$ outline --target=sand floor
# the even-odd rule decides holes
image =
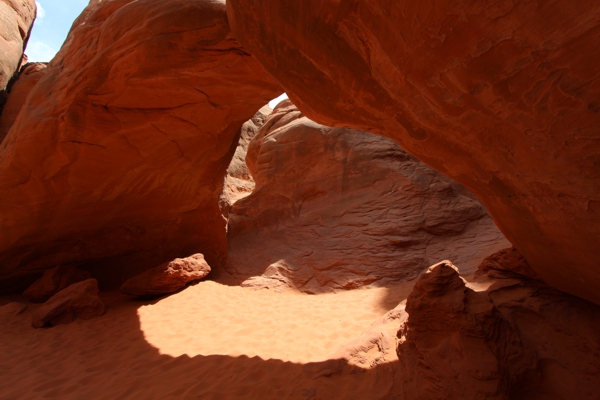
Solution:
[[[329,356],[357,337],[374,322],[406,297],[411,286],[350,291],[336,294],[310,295],[259,290],[224,285],[211,281],[204,281],[174,295],[151,302],[132,301],[118,293],[102,293],[108,311],[103,317],[35,331],[30,325],[31,315],[38,306],[31,304],[22,315],[0,315],[0,399],[162,399],[171,398],[194,399],[368,399],[394,398],[394,363],[383,364],[371,369],[344,366],[342,370],[328,369]],[[2,297],[0,305],[20,298]],[[314,370],[326,370],[315,376]]]

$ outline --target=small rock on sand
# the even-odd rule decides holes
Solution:
[[[179,258],[151,269],[126,281],[121,287],[121,293],[143,297],[154,297],[174,293],[184,288],[188,283],[199,280],[207,276],[211,269],[205,260],[203,255],[198,253],[186,258]]]
[[[105,311],[105,307],[98,295],[98,282],[94,279],[90,279],[73,284],[53,296],[35,312],[32,318],[32,326],[35,328],[40,328],[48,326],[55,326],[59,324],[67,324],[73,322],[76,318],[87,319],[91,319],[102,315]]]

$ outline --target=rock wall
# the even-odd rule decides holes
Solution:
[[[30,31],[33,25],[36,15],[37,9],[35,0],[0,0],[0,7],[0,110],[0,114],[7,99],[11,81],[18,71],[24,61],[24,50],[29,38]],[[3,137],[0,133],[0,142]]]
[[[220,201],[220,208],[225,218],[228,218],[229,214],[234,203],[240,199],[249,195],[254,190],[255,184],[245,160],[249,144],[264,123],[267,117],[272,111],[270,107],[266,105],[257,112],[251,119],[244,123],[241,129],[239,141],[235,152],[227,171]]]
[[[61,264],[82,266],[99,278],[101,284],[117,284],[143,270],[174,258],[202,252],[213,267],[218,268],[225,255],[225,223],[218,206],[225,172],[234,152],[241,126],[262,106],[282,92],[279,86],[232,36],[228,25],[224,1],[144,0],[115,0],[92,3],[76,22],[64,46],[33,90],[8,135],[0,147],[0,288],[16,290],[39,271]]]
[[[600,382],[597,378],[600,370],[600,308],[594,304],[558,291],[538,281],[505,271],[492,271],[484,278],[469,284],[459,276],[457,268],[448,261],[430,267],[428,272],[420,277],[406,302],[407,319],[399,332],[398,355],[400,368],[396,378],[401,386],[405,399],[571,399],[595,399],[600,389]]]
[[[46,72],[47,63],[30,63],[23,66],[16,81],[12,86],[10,94],[2,111],[0,118],[0,144],[14,123],[29,94]]]
[[[600,42],[600,2],[555,0],[541,2],[464,0],[455,1],[323,0],[300,1],[231,0],[227,4],[230,23],[241,42],[283,86],[290,97],[309,118],[329,126],[347,126],[384,135],[396,140],[410,153],[473,190],[484,203],[503,232],[529,262],[536,273],[552,286],[600,304],[600,245],[600,157],[600,85],[596,53]]]
[[[20,67],[25,46],[27,42],[32,25],[36,16],[36,5],[35,0],[2,0],[0,3],[0,29],[2,34],[0,36],[0,48],[3,54],[0,60],[0,90],[5,90],[10,80]]]
[[[464,271],[474,270],[484,257],[508,245],[480,202],[462,194],[464,188],[410,156],[392,140],[369,133],[348,129],[326,127],[309,120],[288,100],[278,105],[249,145],[246,161],[256,184],[255,192],[233,204],[228,227],[228,254],[227,271],[245,286],[262,287],[291,287],[307,293],[316,293],[374,285],[391,285],[415,278],[429,265],[452,256]]]

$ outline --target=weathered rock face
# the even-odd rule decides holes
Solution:
[[[47,63],[31,63],[24,66],[19,73],[18,79],[12,87],[10,94],[2,111],[0,118],[0,141],[1,143],[14,123],[29,94],[33,88],[45,74]]]
[[[482,261],[475,273],[475,277],[484,275],[491,271],[508,271],[534,279],[540,279],[531,268],[528,263],[518,251],[513,247],[511,248],[503,249],[491,255]]]
[[[220,207],[223,215],[227,218],[231,210],[232,205],[240,199],[247,196],[253,191],[255,184],[245,161],[249,143],[258,132],[267,117],[272,111],[267,104],[257,112],[250,120],[243,124],[241,129],[239,142],[233,157],[227,171],[220,201]]]
[[[2,57],[0,57],[0,91],[5,90],[10,80],[18,70],[21,64],[24,48],[36,15],[36,5],[35,0],[2,0],[0,3],[0,46]]]
[[[540,282],[507,272],[494,274],[495,280],[469,286],[459,275],[457,268],[447,261],[431,267],[428,272],[420,277],[407,301],[406,310],[409,314],[399,333],[398,355],[400,366],[399,377],[406,399],[551,399],[572,398],[595,399],[600,387],[597,377],[600,372],[600,307],[558,291]]]
[[[419,279],[407,301],[406,310],[410,316],[400,332],[399,358],[402,370],[406,373],[404,380],[404,390],[407,398],[424,399],[471,398],[503,399],[508,397],[510,385],[520,378],[512,375],[513,364],[530,366],[536,361],[533,354],[525,348],[516,333],[489,300],[466,287],[456,268],[448,261],[430,267],[428,272]]]
[[[259,132],[250,143],[246,160],[256,184],[255,192],[233,204],[228,227],[229,248],[227,270],[246,286],[271,287],[283,284],[310,293],[315,293],[373,285],[388,285],[414,278],[432,263],[451,256],[465,269],[474,269],[484,257],[506,246],[507,242],[479,202],[461,194],[463,188],[404,152],[393,140],[357,130],[325,127],[307,119],[290,101],[281,103],[269,117]]]
[[[105,307],[99,296],[98,282],[94,279],[89,279],[84,281],[71,285],[58,293],[52,297],[33,314],[32,319],[32,327],[39,328],[70,323],[79,318],[86,320],[104,315]]]
[[[225,254],[225,223],[218,206],[226,169],[234,152],[240,127],[262,106],[281,92],[279,86],[239,44],[229,30],[224,1],[146,0],[142,1],[115,0],[92,3],[76,22],[64,46],[33,90],[0,149],[0,281],[6,286],[14,279],[57,265],[83,265],[103,282],[117,285],[151,265],[201,251],[212,266],[218,266]]]
[[[242,43],[284,87],[289,96],[308,117],[323,124],[349,126],[395,138],[410,153],[476,192],[505,234],[547,283],[600,304],[600,245],[600,157],[600,83],[595,53],[600,43],[600,2],[556,0],[547,2],[423,1],[354,0],[343,2],[327,0],[303,1],[231,0],[227,2],[232,29]]]
[[[84,271],[72,266],[58,266],[44,271],[44,273],[42,277],[27,288],[23,294],[23,296],[33,303],[43,303],[60,291],[75,283],[92,278],[91,275],[88,271]]]
[[[174,293],[182,289],[189,283],[200,280],[207,276],[211,270],[210,266],[206,262],[202,254],[197,254],[184,258],[178,258],[172,261],[151,269],[126,281],[121,287],[121,293],[142,297],[154,297]]]

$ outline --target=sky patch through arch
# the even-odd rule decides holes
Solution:
[[[58,51],[65,40],[73,22],[81,13],[88,3],[88,0],[37,0],[38,14],[25,52],[30,61],[47,62],[51,60]]]

